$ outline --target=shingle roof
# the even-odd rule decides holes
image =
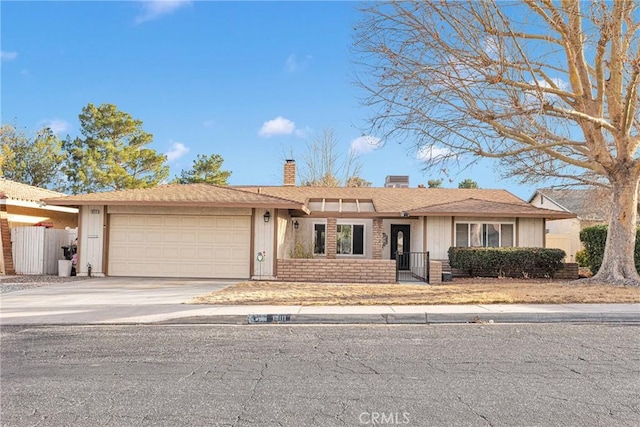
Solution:
[[[610,199],[605,189],[560,189],[542,188],[537,190],[538,193],[568,211],[574,213],[580,218],[584,220],[597,221],[607,221],[609,217],[610,207]]]
[[[398,216],[402,211],[417,215],[527,216],[545,218],[565,218],[575,216],[569,213],[538,208],[534,207],[505,190],[475,189],[386,188],[364,187],[348,187],[244,186],[227,187],[204,184],[171,184],[147,189],[139,189],[77,195],[60,198],[48,198],[47,203],[70,206],[95,204],[116,205],[138,204],[155,205],[187,205],[231,207],[266,207],[301,210],[308,213],[308,202],[318,200],[350,200],[371,201],[375,208],[376,213],[363,213],[363,215],[387,215]]]
[[[44,199],[48,198],[65,196],[65,194],[58,192],[25,184],[5,179],[6,178],[0,178],[0,193],[3,193],[8,199],[32,202],[38,202]]]
[[[411,215],[426,215],[431,214],[453,216],[471,216],[482,217],[495,216],[544,217],[550,219],[571,218],[575,216],[573,213],[536,208],[531,205],[526,205],[483,200],[472,198],[438,205],[429,206],[409,211]]]
[[[419,188],[341,187],[296,187],[292,186],[274,187],[237,187],[245,190],[284,198],[307,204],[311,200],[325,199],[362,200],[372,200],[377,213],[419,212],[426,215],[437,213],[437,209],[432,211],[427,211],[429,207],[441,206],[441,215],[449,208],[452,213],[458,209],[451,210],[451,204],[469,200],[477,200],[468,209],[463,211],[466,215],[480,213],[486,216],[493,215],[522,215],[551,218],[560,218],[573,217],[574,215],[564,215],[560,212],[536,208],[505,190],[483,189],[453,189]],[[483,201],[482,208],[478,207],[478,201]],[[465,206],[457,205],[461,209]]]
[[[172,184],[144,189],[137,189],[74,195],[61,198],[47,198],[46,203],[61,205],[85,205],[96,204],[115,205],[138,204],[143,203],[149,205],[196,205],[201,206],[212,205],[224,207],[245,207],[252,206],[273,207],[287,209],[298,209],[302,208],[301,204],[281,198],[244,191],[230,187],[218,186],[201,183],[196,184]]]

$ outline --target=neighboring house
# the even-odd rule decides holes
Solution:
[[[66,196],[65,194],[24,184],[0,178],[0,218],[1,244],[3,257],[0,263],[0,272],[12,275],[13,265],[10,229],[14,227],[40,225],[52,228],[64,229],[68,227],[73,228],[77,227],[78,221],[78,209],[74,207],[64,206],[46,205],[42,200],[46,198]]]
[[[276,278],[282,280],[395,282],[395,252],[429,252],[432,260],[447,260],[449,246],[505,246],[544,247],[546,220],[575,217],[572,213],[536,208],[504,190],[402,188],[336,188],[295,186],[295,162],[286,161],[284,186],[247,186],[223,187],[204,184],[168,185],[153,188],[50,198],[47,203],[79,207],[81,216],[79,232],[79,274],[86,274],[90,264],[94,274],[120,276],[232,278]]]
[[[529,204],[536,207],[570,213],[574,213],[576,217],[549,222],[546,226],[546,239],[547,247],[556,247],[564,250],[567,254],[567,262],[573,262],[575,258],[575,253],[583,248],[579,236],[580,231],[585,227],[602,224],[609,224],[610,194],[605,189],[561,189],[543,188],[537,190],[529,200]]]

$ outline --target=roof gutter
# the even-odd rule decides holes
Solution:
[[[10,199],[0,199],[0,204],[5,204],[8,206],[25,207],[23,208],[41,209],[51,211],[63,212],[68,213],[78,213],[78,209],[73,207],[69,207],[53,205],[49,205],[43,201],[38,202],[34,201],[30,201]]]

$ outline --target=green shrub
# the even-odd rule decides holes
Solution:
[[[596,274],[602,264],[607,236],[608,226],[604,225],[597,225],[595,226],[587,227],[580,231],[580,238],[585,248],[587,261],[587,265],[593,274]],[[636,270],[640,271],[640,241],[636,239],[634,252],[635,260]],[[640,235],[640,228],[638,228],[638,232]]]
[[[583,249],[584,250],[577,251],[575,255],[575,261],[578,263],[579,267],[589,267],[589,263],[588,258],[587,251]]]
[[[507,277],[551,277],[564,266],[562,260],[567,256],[562,249],[536,248],[495,248],[473,247],[450,247],[449,252],[449,259],[451,267],[465,271],[471,276]]]

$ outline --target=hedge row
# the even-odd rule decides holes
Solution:
[[[465,271],[471,276],[504,277],[551,277],[564,266],[562,260],[567,256],[562,249],[538,248],[511,248],[457,247],[450,247],[449,252],[449,259],[451,267]]]
[[[597,226],[585,227],[580,233],[580,239],[582,242],[586,252],[586,261],[592,273],[596,274],[602,264],[607,236],[608,226],[604,225],[595,225]],[[636,238],[635,248],[634,252],[636,269],[640,272],[640,241]],[[640,226],[638,229],[638,234],[640,237]]]

